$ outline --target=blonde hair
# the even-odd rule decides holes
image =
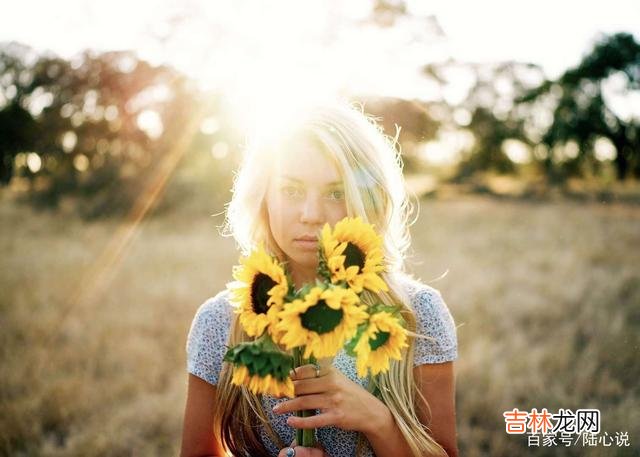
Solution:
[[[403,316],[411,333],[416,331],[416,320],[407,295],[399,280],[405,269],[404,259],[410,244],[409,219],[413,207],[407,195],[402,174],[402,161],[396,146],[396,139],[386,136],[376,122],[359,108],[343,103],[316,104],[297,113],[279,128],[274,127],[264,134],[255,136],[248,145],[243,163],[234,181],[233,196],[226,213],[225,232],[234,236],[241,250],[246,253],[261,242],[275,255],[282,256],[271,234],[266,214],[265,199],[269,176],[269,164],[295,138],[301,137],[312,141],[337,164],[344,183],[348,216],[357,216],[374,225],[384,239],[384,251],[387,268],[383,276],[390,288],[390,292],[377,295],[366,293],[362,296],[364,302],[381,301],[389,305],[401,303]],[[262,408],[261,399],[246,389],[230,385],[231,371],[226,363],[217,386],[216,409],[214,428],[215,435],[233,455],[268,456],[256,431],[262,422],[271,439],[281,447],[287,446],[274,431]],[[399,428],[415,456],[430,455],[446,455],[445,450],[428,434],[428,428],[419,421],[416,411],[416,400],[422,401],[428,411],[428,404],[417,388],[413,376],[414,339],[410,337],[410,345],[401,361],[392,361],[389,372],[369,379],[367,389],[378,396],[390,410]],[[228,346],[249,339],[235,319],[230,332]],[[364,435],[359,435],[356,455],[363,455],[365,442]]]

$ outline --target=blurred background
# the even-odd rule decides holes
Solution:
[[[585,3],[541,1],[531,4],[493,0],[485,2],[373,0],[349,1],[118,1],[70,0],[51,2],[29,0],[0,5],[0,292],[0,456],[166,456],[178,454],[186,389],[185,342],[197,307],[225,286],[238,255],[233,240],[219,235],[233,177],[249,132],[277,118],[291,101],[337,95],[361,104],[401,146],[408,186],[420,200],[420,215],[412,228],[413,252],[408,264],[415,275],[441,291],[458,325],[457,404],[461,456],[620,456],[640,455],[640,86],[640,5],[630,0]],[[602,434],[628,433],[630,446],[527,446],[526,436],[505,434],[504,410],[599,408]]]

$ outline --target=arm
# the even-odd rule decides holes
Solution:
[[[186,349],[187,355],[188,387],[184,418],[181,452],[180,457],[227,456],[221,444],[215,441],[213,430],[213,424],[215,416],[214,405],[217,393],[216,387],[221,369],[231,316],[229,305],[225,293],[219,293],[215,297],[207,299],[198,309],[192,322],[187,339]]]
[[[188,378],[188,388],[183,427],[181,457],[222,457],[226,455],[220,442],[215,439],[213,432],[214,411],[213,407],[216,394],[215,386],[189,373]]]
[[[414,375],[417,386],[427,401],[431,410],[431,415],[429,416],[426,407],[420,398],[416,398],[418,417],[423,424],[429,426],[432,437],[441,445],[450,457],[458,456],[455,415],[455,376],[453,368],[453,362],[434,364],[424,364],[414,368]],[[411,456],[411,452],[390,411],[383,403],[377,406],[379,413],[371,416],[379,418],[379,422],[364,433],[376,455],[384,456],[388,455]]]
[[[454,361],[442,363],[424,364],[414,368],[414,377],[419,390],[425,398],[431,410],[430,417],[423,402],[419,398],[417,402],[418,416],[421,422],[429,427],[433,438],[443,447],[450,457],[458,456],[455,405],[455,380]]]
[[[444,449],[451,456],[458,456],[456,429],[455,396],[455,378],[454,361],[457,357],[457,334],[454,320],[439,291],[427,286],[420,286],[419,292],[414,298],[414,306],[417,322],[417,333],[433,337],[435,341],[418,338],[415,343],[414,366],[413,373],[417,389],[427,401],[428,409],[418,394],[416,398],[416,407],[419,420],[427,427],[430,434]]]
[[[413,455],[391,412],[381,401],[377,408],[380,413],[372,414],[372,420],[375,416],[379,421],[372,421],[374,426],[369,429],[363,431],[363,432],[376,456],[381,456],[392,455],[400,457],[413,457]]]

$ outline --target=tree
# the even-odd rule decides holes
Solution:
[[[576,156],[559,164],[553,154],[549,153],[542,161],[545,171],[550,174],[580,174],[584,165],[598,166],[595,156],[595,144],[599,137],[608,139],[615,146],[616,154],[614,161],[618,179],[622,180],[631,175],[640,178],[640,119],[631,117],[627,119],[620,118],[607,103],[603,93],[603,87],[609,77],[616,74],[625,78],[627,91],[640,90],[640,46],[631,34],[620,33],[610,36],[606,36],[596,43],[592,51],[584,57],[578,66],[568,70],[555,81],[547,80],[515,101],[520,104],[531,104],[545,97],[556,98],[552,122],[542,139],[549,151],[558,146],[562,146],[571,140],[579,146]]]
[[[33,199],[54,207],[63,195],[76,195],[91,203],[86,208],[87,215],[103,215],[127,209],[143,185],[145,178],[168,152],[202,101],[189,79],[169,66],[154,67],[139,59],[131,52],[84,53],[70,62],[52,55],[38,56],[28,47],[12,43],[0,49],[0,90],[7,102],[0,106],[0,174],[5,185],[16,174],[41,183],[32,193]],[[39,160],[40,166],[15,168],[16,156],[21,153],[35,154]]]
[[[474,64],[451,61],[424,66],[424,73],[430,78],[440,84],[443,93],[452,87],[458,92],[463,92],[466,80],[468,87],[465,92],[456,97],[461,101],[451,101],[445,105],[448,119],[444,123],[455,130],[470,132],[474,139],[473,144],[460,161],[455,179],[460,180],[480,171],[494,171],[500,173],[510,173],[515,171],[515,165],[503,149],[506,140],[516,140],[530,146],[534,143],[526,133],[525,120],[520,112],[515,109],[514,99],[523,94],[543,79],[541,69],[538,65],[511,61],[494,64]]]

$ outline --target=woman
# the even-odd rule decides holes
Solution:
[[[340,352],[331,364],[320,369],[306,364],[292,373],[296,396],[292,399],[276,399],[266,395],[258,397],[231,384],[231,370],[221,363],[226,347],[248,339],[235,318],[226,290],[205,302],[195,315],[187,342],[188,368],[188,389],[183,432],[182,456],[225,455],[321,457],[336,457],[360,455],[394,456],[457,455],[455,412],[455,380],[453,362],[457,357],[457,341],[453,319],[438,291],[409,277],[404,271],[404,258],[409,245],[408,219],[410,208],[404,186],[400,158],[392,141],[363,112],[343,104],[314,105],[299,114],[282,129],[275,128],[250,143],[242,166],[235,180],[233,196],[227,210],[227,227],[245,253],[260,243],[287,264],[296,288],[315,279],[317,264],[317,235],[324,223],[334,224],[346,216],[358,216],[375,227],[383,238],[386,267],[383,277],[390,290],[367,298],[403,304],[403,315],[414,337],[401,362],[393,360],[389,372],[376,376],[376,380],[357,378],[353,359]],[[295,428],[317,428],[318,448],[304,448],[294,443]],[[295,417],[295,410],[318,409],[320,414],[306,418]]]

